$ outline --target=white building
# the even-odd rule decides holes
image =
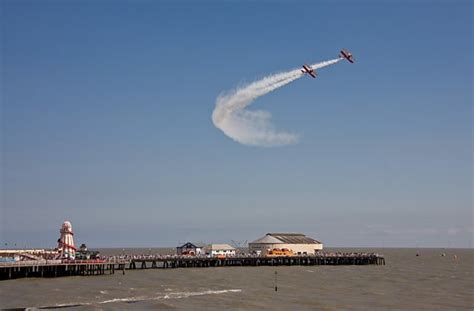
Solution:
[[[315,239],[308,237],[303,234],[299,233],[267,233],[265,236],[250,243],[249,244],[249,249],[250,253],[259,254],[266,254],[269,250],[276,249],[288,249],[299,255],[314,254],[318,251],[323,249],[323,244]]]
[[[219,256],[235,256],[236,252],[235,248],[227,244],[211,244],[206,247],[206,254],[212,256],[212,257]]]

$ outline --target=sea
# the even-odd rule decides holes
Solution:
[[[385,255],[386,266],[290,266],[268,267],[234,267],[126,270],[124,274],[117,271],[114,275],[61,277],[55,278],[28,278],[0,281],[0,308],[26,310],[58,309],[77,310],[371,310],[474,310],[474,249],[411,249],[395,248],[373,249],[347,249],[328,249],[324,251],[365,252],[374,252]],[[139,254],[169,254],[175,250],[159,248],[121,249],[100,249],[102,255]]]

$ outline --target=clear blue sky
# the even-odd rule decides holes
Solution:
[[[1,1],[2,142],[0,243],[22,246],[55,246],[62,220],[71,220],[77,243],[87,243],[89,247],[120,246],[174,246],[183,241],[225,242],[256,239],[269,231],[300,231],[321,240],[328,246],[410,246],[469,247],[473,236],[472,183],[472,1],[382,1],[302,3],[203,2],[198,5],[155,1],[126,2],[112,1]],[[347,61],[321,70],[317,80],[305,78],[257,100],[251,108],[269,110],[277,127],[301,134],[301,141],[295,145],[273,148],[250,147],[237,144],[212,125],[211,114],[218,94],[268,74],[336,57],[342,47],[352,50],[358,63],[351,65]]]

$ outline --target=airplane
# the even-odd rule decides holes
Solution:
[[[342,49],[340,52],[339,57],[344,58],[350,62],[350,63],[354,63],[354,59],[353,58],[352,53],[351,53],[347,50],[346,49]]]
[[[305,64],[301,67],[304,69],[300,70],[303,72],[301,73],[306,73],[310,75],[311,77],[316,78],[317,73],[316,72],[313,68],[310,68],[312,67],[306,64]]]

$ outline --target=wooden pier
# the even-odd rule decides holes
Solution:
[[[116,269],[124,273],[127,261],[106,261],[82,260],[72,261],[50,260],[33,260],[31,261],[22,261],[16,262],[0,263],[0,280],[28,277],[50,277],[88,275],[95,275],[114,274]]]
[[[129,269],[146,269],[151,268],[155,269],[182,268],[215,267],[252,266],[288,266],[301,265],[305,266],[324,265],[385,265],[385,258],[380,255],[348,254],[340,255],[296,256],[254,257],[249,256],[217,258],[213,257],[193,257],[159,258],[135,258],[130,260],[129,265]]]
[[[77,276],[113,274],[118,270],[125,274],[125,269],[162,269],[185,268],[226,267],[252,266],[256,267],[261,266],[293,266],[338,265],[385,265],[385,259],[382,255],[374,254],[341,254],[323,253],[316,255],[288,256],[274,256],[270,257],[250,256],[240,256],[219,258],[215,257],[169,256],[142,256],[137,258],[125,259],[112,258],[108,260],[33,260],[13,262],[6,262],[0,263],[0,280],[28,277],[44,277]]]

